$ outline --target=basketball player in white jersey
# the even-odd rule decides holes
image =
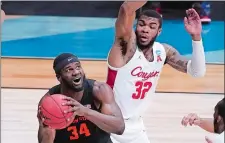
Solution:
[[[164,64],[167,64],[179,71],[186,73],[194,77],[200,77],[204,76],[206,67],[205,64],[205,58],[203,45],[201,37],[202,26],[199,15],[197,13],[193,8],[186,11],[187,15],[184,20],[184,26],[186,30],[190,35],[192,42],[190,39],[190,44],[193,48],[192,58],[189,60],[180,55],[176,49],[170,45],[166,44],[162,44],[154,41],[161,32],[162,28],[162,17],[156,11],[148,10],[141,13],[139,18],[137,19],[136,30],[133,30],[133,26],[135,19],[136,10],[143,6],[146,2],[142,1],[138,1],[134,2],[130,1],[128,2],[124,2],[120,8],[118,17],[115,24],[115,40],[108,56],[108,72],[107,83],[113,88],[115,95],[115,99],[121,110],[125,121],[125,132],[121,135],[112,134],[111,137],[114,143],[149,143],[149,142],[142,120],[142,114],[147,108],[150,103],[150,99],[155,92],[156,86]],[[175,28],[173,33],[170,35],[178,34]],[[182,39],[174,39],[178,42],[182,42]],[[171,84],[175,83],[171,77]]]
[[[203,129],[211,133],[215,133],[218,134],[214,137],[206,137],[206,141],[209,143],[224,143],[224,139],[225,121],[225,98],[223,98],[223,99],[219,101],[215,107],[214,112],[213,118],[208,118],[210,119],[204,118],[199,118],[197,114],[191,113],[186,116],[184,116],[181,122],[183,126],[187,126],[189,124],[190,126],[194,125],[198,126]]]

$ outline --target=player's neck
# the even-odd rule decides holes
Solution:
[[[65,95],[74,99],[78,101],[79,102],[80,102],[83,96],[83,94],[84,90],[77,92],[74,91],[74,90],[66,88],[61,88],[61,94]]]
[[[148,55],[150,54],[148,53],[153,53],[153,46],[148,47],[150,48],[146,48],[141,50],[145,56]]]

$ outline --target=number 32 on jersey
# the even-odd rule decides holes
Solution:
[[[135,84],[136,90],[136,92],[132,94],[132,98],[135,99],[144,99],[145,98],[145,94],[149,91],[152,86],[152,82],[137,81]]]

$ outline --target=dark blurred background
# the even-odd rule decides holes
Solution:
[[[38,15],[73,16],[79,16],[86,17],[84,16],[93,17],[116,17],[118,12],[119,8],[123,1],[17,1],[2,1],[2,8],[6,14],[13,15]],[[175,1],[172,2],[168,1],[160,1],[160,9],[164,19],[179,19],[185,17],[185,9],[191,8],[194,1],[181,1],[183,2]],[[219,1],[217,2],[209,2],[211,6],[211,20],[225,20],[225,2]],[[143,9],[146,8],[151,7],[151,2],[148,2]]]

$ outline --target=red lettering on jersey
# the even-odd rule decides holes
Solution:
[[[159,73],[159,71],[148,72],[150,73],[142,71],[142,67],[139,66],[135,68],[131,71],[131,75],[134,76],[141,77],[143,81],[148,80],[148,79],[153,77],[157,77]]]
[[[73,123],[78,123],[79,119],[74,119]]]
[[[80,121],[86,121],[87,120],[84,116],[80,116],[76,118],[75,118],[73,122],[74,123],[78,123]]]

